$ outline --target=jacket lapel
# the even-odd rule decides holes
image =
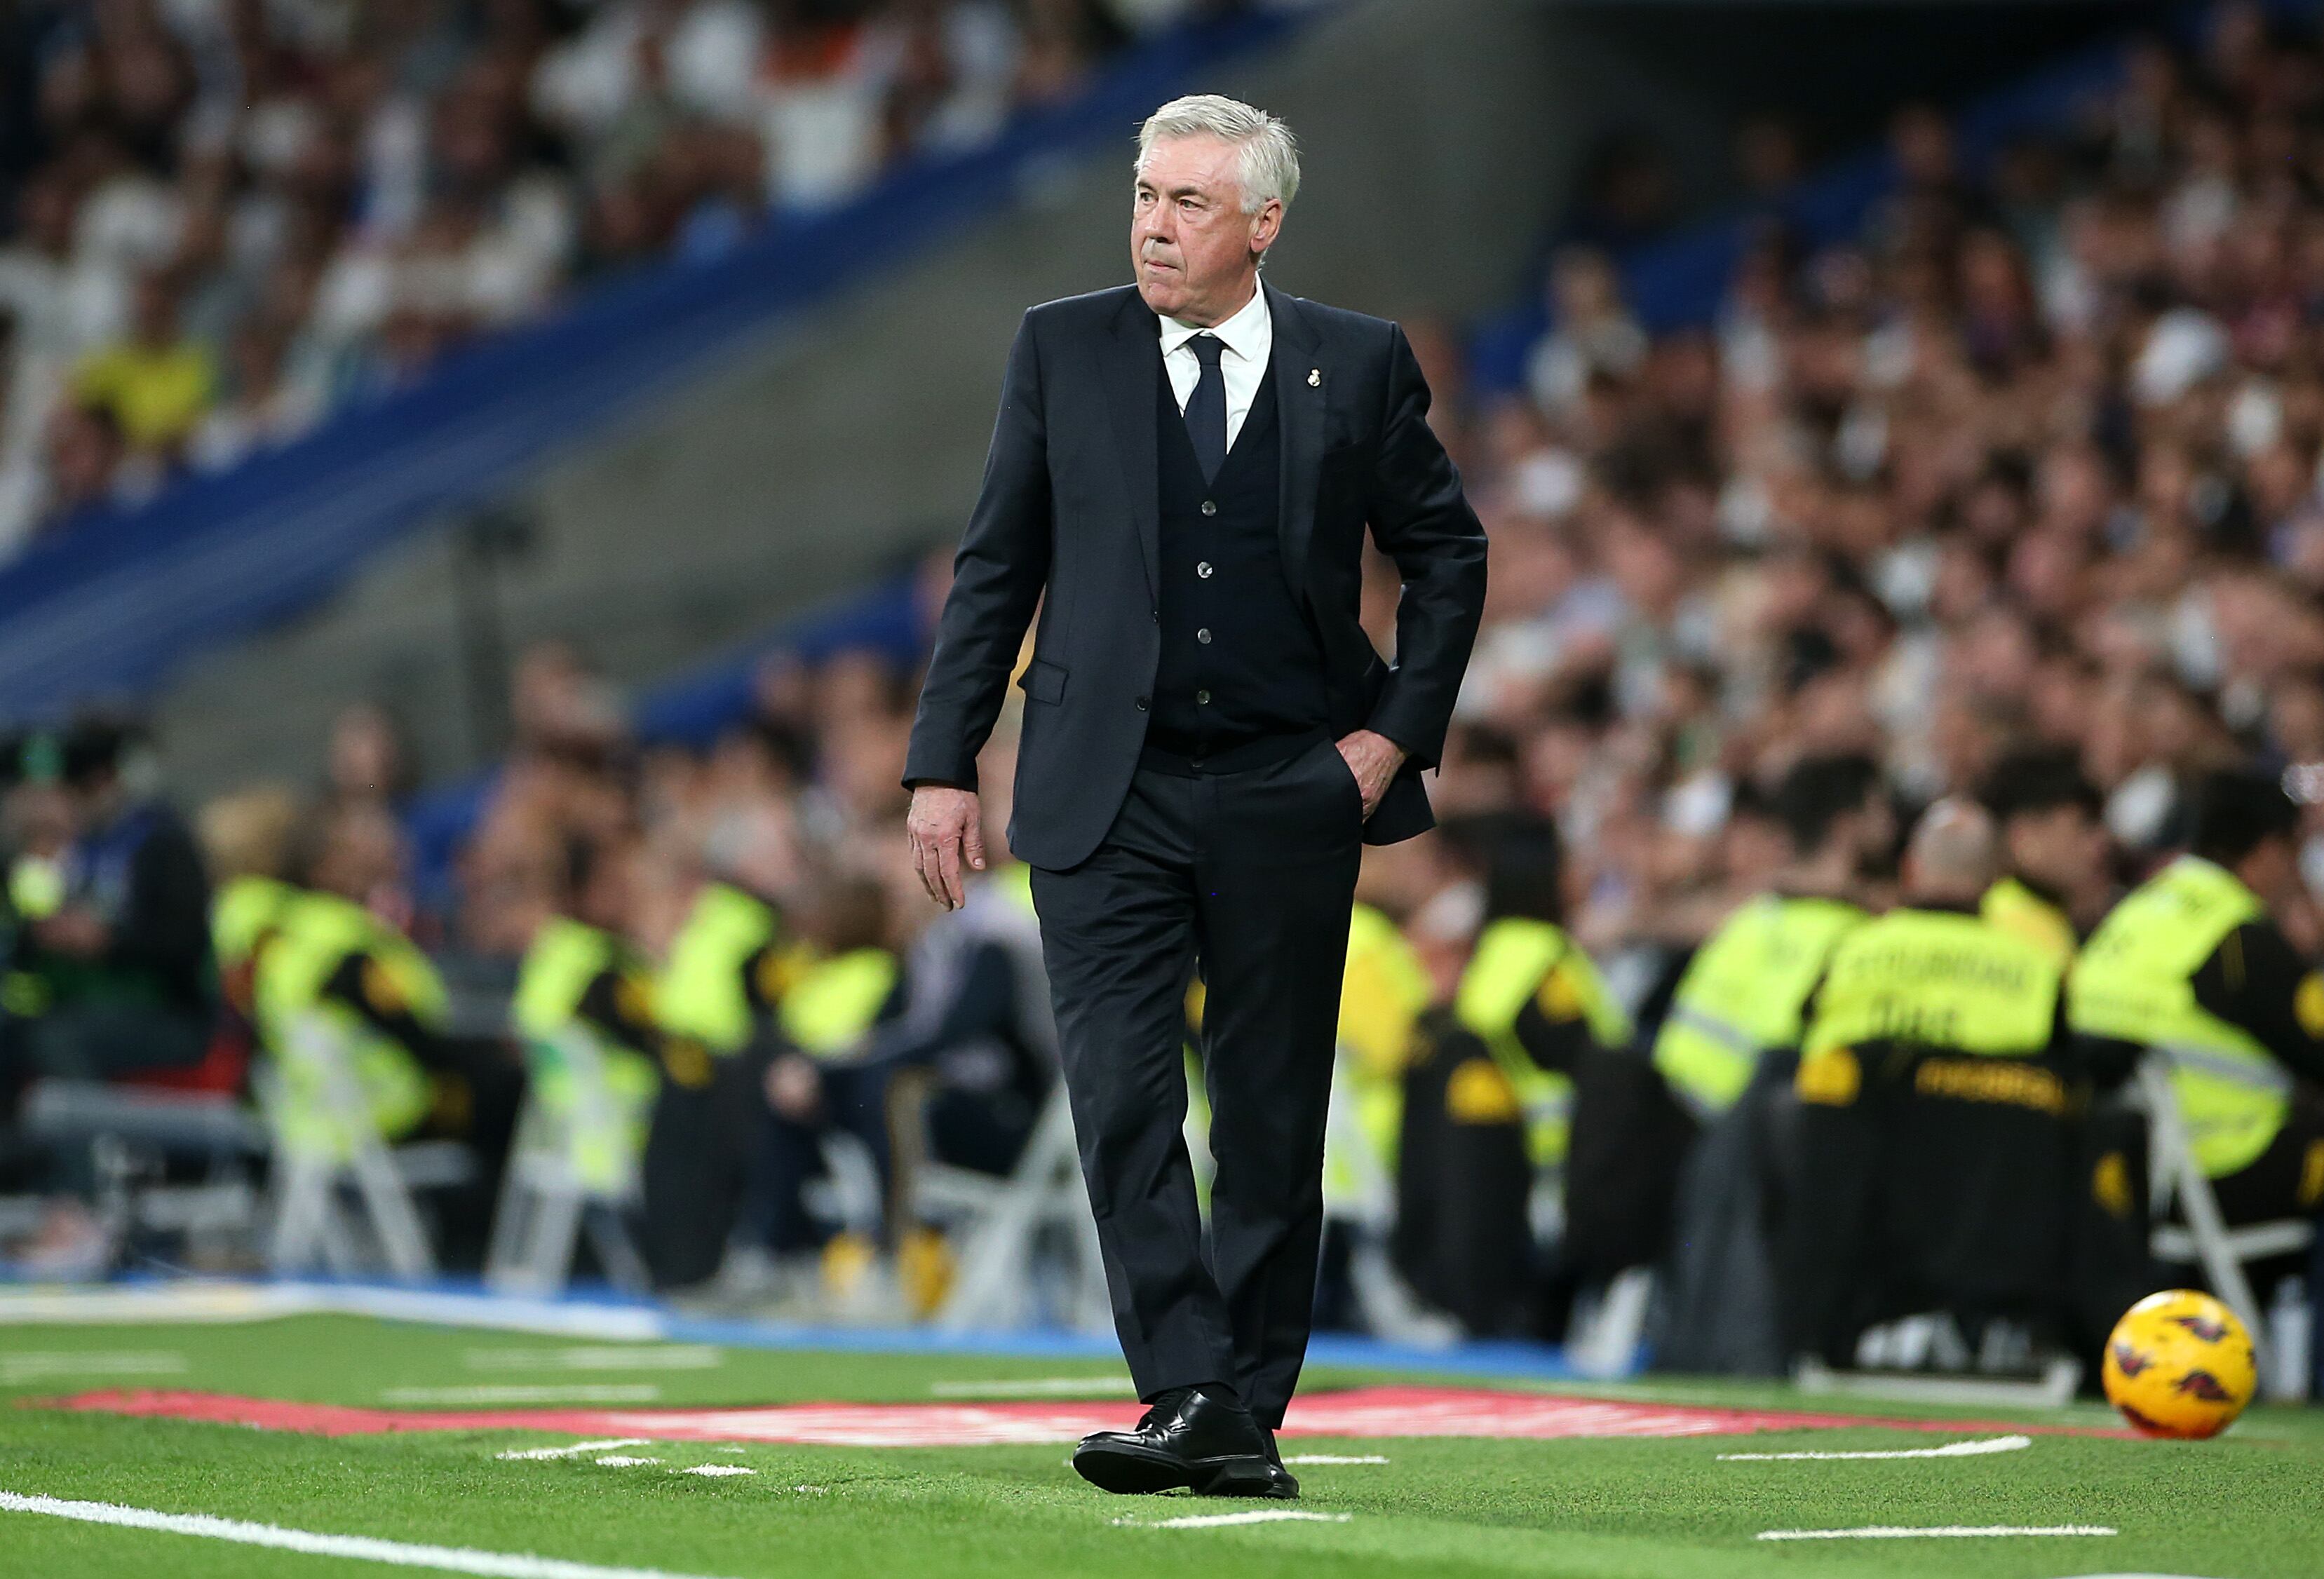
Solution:
[[[1138,537],[1150,599],[1158,601],[1158,479],[1157,414],[1161,358],[1157,319],[1132,288],[1114,318],[1113,333],[1102,350],[1102,374],[1133,525]]]
[[[1306,561],[1314,528],[1323,438],[1327,392],[1315,333],[1297,300],[1262,284],[1268,300],[1274,331],[1272,371],[1278,407],[1280,484],[1278,515],[1281,550],[1288,580],[1303,600],[1307,597]]]

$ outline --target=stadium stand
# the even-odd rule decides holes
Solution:
[[[2097,898],[2058,892],[2010,837],[2011,875],[2069,947],[2197,839],[2196,786],[2238,765],[2289,797],[2286,881],[2253,901],[2305,968],[2324,939],[2324,52],[2314,32],[2229,3],[2179,42],[2142,38],[2068,63],[1962,115],[1901,108],[1886,148],[1799,180],[1780,125],[1756,125],[1742,149],[1771,184],[1744,214],[1673,236],[1561,246],[1545,273],[1545,299],[1475,336],[1410,325],[1493,547],[1491,605],[1434,795],[1447,823],[1525,828],[1554,850],[1555,939],[1508,984],[1482,979],[1495,841],[1436,838],[1373,852],[1360,894],[1400,936],[1395,965],[1425,1001],[1385,1089],[1379,1156],[1427,1130],[1433,1161],[1490,1156],[1491,1245],[1531,1258],[1462,1311],[1473,1333],[1554,1335],[1665,1245],[1576,1262],[1565,1181],[1628,1112],[1532,1047],[1534,1030],[1586,1021],[1591,1057],[1645,1061],[1696,946],[1794,862],[1777,802],[1803,761],[1870,758],[1898,830],[1829,882],[1867,912],[1892,903],[1903,828],[1940,799],[1986,794],[1999,767],[2030,751],[2064,762],[2099,807]],[[331,753],[322,808],[392,808],[406,840],[364,899],[445,960],[454,995],[488,1024],[553,920],[576,919],[655,961],[658,1080],[724,1105],[688,1139],[687,1200],[755,1243],[696,1293],[715,1301],[932,1315],[949,1294],[947,1253],[884,1165],[913,1155],[1004,1179],[1040,1126],[1046,1073],[973,970],[927,979],[954,919],[928,910],[897,836],[912,685],[945,558],[631,709],[576,648],[543,643],[515,667],[515,750],[486,780],[409,799],[391,725],[354,712]],[[1923,1291],[1957,1329],[1863,1322],[1857,1358],[2040,1374],[2011,1321],[1942,1288]],[[602,108],[617,50],[593,27],[572,33],[543,93],[614,169],[666,123]],[[2146,1255],[2144,1126],[2136,1140],[2075,1155],[2059,1233],[2079,1246],[2126,1222]],[[2281,1061],[2291,1187],[2268,1222],[2324,1207],[2324,1140],[2303,1128],[2323,1100],[2302,1064]],[[2047,1116],[2077,1115],[2062,1155],[2139,1094],[2132,1071],[2075,1071],[2036,1093]],[[1752,1158],[1794,1143],[1794,1077],[1751,1047]],[[882,1164],[881,1222],[828,1187],[841,1129]],[[576,854],[637,863],[621,914],[584,918]],[[1666,1093],[1652,1131],[1675,1179],[1690,1131]],[[1006,819],[1007,719],[982,772],[993,827]],[[2289,981],[2307,1038],[2324,1032],[2324,977]],[[978,1028],[949,1046],[893,1034],[919,1013]],[[1022,1264],[1023,1239],[978,1252],[979,1285]],[[1028,1172],[1047,1212],[1059,1187],[1053,1134]],[[2172,1139],[2154,1165],[2187,1196],[2190,1155]],[[1826,1061],[1795,1088],[1810,1103],[1841,1102]],[[1941,1094],[1969,1103],[2011,1082],[1961,1075]],[[1753,1180],[1771,1213],[1801,1209],[1774,1175]],[[1368,606],[1379,640],[1392,625],[1392,578]],[[771,1237],[804,1212],[819,1248]],[[2174,1136],[2188,1100],[2147,1096]],[[1088,1303],[1079,1284],[1054,1290],[1052,1316]],[[60,1229],[43,1251],[80,1254],[89,1241]],[[658,1178],[649,1140],[641,1185],[650,1222]],[[290,862],[239,874],[299,882]]]
[[[21,184],[0,267],[0,434],[1,605],[0,713],[22,720],[77,695],[146,688],[189,651],[264,627],[339,586],[355,566],[447,509],[483,501],[524,466],[616,420],[715,355],[958,222],[978,187],[1005,184],[1112,129],[1194,69],[1283,36],[1299,6],[1060,0],[1019,11],[978,0],[950,6],[739,3],[475,5],[446,2],[381,8],[78,5],[23,8],[0,58],[22,62],[23,93],[56,76],[58,126],[33,123],[0,145],[0,200]],[[106,47],[98,16],[178,65],[184,103],[148,169],[120,151],[106,88],[81,80]],[[725,111],[654,100],[607,42],[626,30],[649,58],[661,37],[707,40],[725,29],[761,36],[765,69],[742,71]],[[135,448],[74,389],[82,372],[172,394],[208,429]],[[287,73],[276,98],[237,111],[242,68],[217,35],[234,17],[312,20],[251,70]],[[200,285],[212,306],[142,351],[124,326],[146,278],[155,313]],[[790,138],[835,167],[790,185],[776,129],[793,120]],[[615,251],[591,242],[592,203],[624,210]],[[576,97],[572,126],[540,101],[542,79]],[[277,145],[312,148],[313,169],[270,167]],[[768,162],[759,187],[733,179],[751,150]],[[184,219],[199,201],[218,211],[209,237]],[[643,181],[657,196],[647,214],[616,193]],[[192,60],[220,74],[205,111]],[[388,55],[418,74],[410,86],[381,77]],[[620,145],[613,164],[589,162],[600,134]],[[255,22],[232,35],[256,51],[272,36]],[[220,41],[217,60],[178,37]],[[394,36],[359,38],[361,15]]]

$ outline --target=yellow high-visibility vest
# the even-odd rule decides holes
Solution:
[[[1862,925],[1839,941],[1818,991],[1803,1046],[1803,1062],[1829,1050],[1885,1041],[1951,1052],[1999,1057],[2033,1057],[2046,1051],[2053,1040],[2063,974],[2058,962],[2042,948],[1976,916],[1904,907]]]
[[[1980,915],[1987,921],[2022,937],[2053,954],[2062,965],[2070,965],[2080,944],[2071,919],[2063,910],[2034,891],[2020,879],[2006,876],[1991,885],[1980,901]]]
[[[1840,939],[1868,919],[1860,907],[1833,899],[1770,894],[1753,899],[1734,913],[1690,960],[1655,1039],[1652,1058],[1674,1096],[1701,1120],[1724,1113],[1742,1095],[1766,1052],[1797,1048],[1803,1034],[1803,1010]]]
[[[1541,1068],[1526,1051],[1517,1035],[1517,1020],[1526,1004],[1536,1001],[1555,1019],[1582,1018],[1600,1045],[1612,1048],[1627,1042],[1632,1031],[1628,1016],[1611,996],[1592,960],[1555,924],[1523,918],[1504,918],[1489,923],[1479,937],[1456,993],[1453,1012],[1461,1023],[1486,1043],[1515,1091],[1526,1124],[1528,1149],[1536,1167],[1563,1161],[1570,1132],[1572,1084],[1565,1076]]]
[[[2238,1171],[2264,1153],[2287,1120],[2293,1077],[2250,1032],[2202,1009],[2196,999],[2192,976],[2236,928],[2264,919],[2266,907],[2233,873],[2191,854],[2176,860],[2120,901],[2098,928],[2075,963],[2069,983],[2069,1020],[2077,1032],[2132,1043],[2163,1054],[2170,1062],[2172,1084],[2199,1164],[2214,1178]]]
[[[350,957],[363,957],[365,995],[374,1002],[393,1002],[423,1027],[439,1028],[448,1017],[447,996],[438,970],[406,937],[358,904],[332,894],[300,891],[285,901],[276,917],[272,937],[258,956],[253,987],[255,1021],[263,1048],[274,1058],[294,1126],[312,1125],[317,1146],[339,1146],[344,1139],[332,1135],[319,1091],[309,1087],[316,1074],[297,1056],[292,1030],[302,1016],[319,1016],[352,1049],[353,1070],[379,1135],[391,1140],[410,1132],[426,1113],[430,1101],[428,1077],[412,1053],[352,1007],[327,998],[324,990]]]
[[[667,1035],[692,1041],[713,1055],[732,1055],[749,1042],[754,1025],[754,1011],[743,974],[750,958],[775,939],[776,914],[766,903],[728,884],[706,883],[671,948],[655,988],[656,1019]]]

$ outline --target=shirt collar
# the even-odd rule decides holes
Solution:
[[[1166,357],[1200,333],[1211,332],[1240,358],[1257,361],[1263,347],[1264,338],[1272,328],[1264,282],[1256,286],[1250,301],[1227,319],[1207,330],[1166,316],[1158,316],[1161,351]]]

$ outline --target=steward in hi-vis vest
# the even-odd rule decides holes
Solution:
[[[895,1231],[893,1171],[886,1097],[899,1050],[885,1045],[872,1033],[899,1017],[905,1006],[901,965],[890,946],[890,917],[883,887],[870,875],[841,874],[820,882],[799,918],[805,947],[776,1013],[780,1045],[765,1083],[771,1112],[759,1142],[754,1190],[746,1224],[755,1244],[780,1258],[832,1242],[836,1224],[817,1221],[807,1210],[805,1187],[825,1171],[825,1138],[835,1131],[853,1135],[873,1159],[882,1187],[879,1222],[844,1226],[869,1229],[884,1240]],[[857,1233],[837,1248],[840,1258],[869,1256],[871,1238]]]
[[[661,1070],[644,1162],[645,1231],[641,1242],[658,1287],[681,1287],[702,1282],[718,1270],[741,1204],[749,1154],[760,1141],[767,1108],[761,1086],[773,1049],[764,1033],[797,974],[800,960],[773,904],[736,882],[715,879],[702,882],[653,982],[653,1005]]]
[[[461,1140],[480,1164],[472,1182],[436,1197],[443,1230],[442,1260],[450,1269],[478,1267],[524,1090],[525,1069],[503,1038],[463,1036],[453,1030],[446,983],[432,961],[397,928],[369,909],[359,898],[392,889],[401,869],[401,831],[389,813],[374,806],[350,805],[327,814],[309,843],[303,886],[267,910],[268,891],[250,889],[249,913],[232,918],[236,934],[249,926],[252,1021],[276,1084],[275,1113],[286,1144],[344,1155],[359,1126],[387,1140],[417,1138]],[[338,1101],[329,1063],[352,1073],[363,1108],[352,1113]]]
[[[1327,1197],[1359,1190],[1370,1167],[1347,1154],[1348,1146],[1360,1143],[1390,1182],[1395,1178],[1402,1124],[1404,1073],[1410,1058],[1415,1028],[1433,993],[1425,968],[1395,921],[1370,905],[1358,903],[1352,912],[1339,1020],[1333,1101],[1336,1109],[1345,1104],[1355,1137],[1341,1140],[1337,1111],[1326,1135],[1324,1187]]]
[[[1848,1362],[1865,1327],[1905,1315],[1950,1311],[1974,1347],[1989,1323],[2004,1322],[2037,1343],[2063,1343],[2074,1329],[2066,1270],[2072,1243],[2074,1122],[2086,1098],[2061,1019],[2062,966],[2052,951],[1981,919],[1976,908],[1992,879],[1997,845],[1990,816],[1967,800],[1943,800],[1925,814],[1907,851],[1903,902],[1840,939],[1811,1005],[1794,1085],[1801,1105],[1793,1196],[1786,1214],[1785,1325],[1792,1350]]]
[[[1775,1240],[1784,1196],[1775,1144],[1797,1059],[1806,1003],[1837,944],[1865,920],[1895,845],[1895,821],[1878,763],[1859,753],[1802,758],[1764,795],[1747,780],[1729,817],[1739,834],[1747,818],[1774,821],[1790,846],[1762,892],[1729,910],[1678,974],[1655,1029],[1651,1059],[1665,1106],[1677,1113],[1681,1140],[1665,1174],[1650,1175],[1637,1160],[1629,1166],[1652,1187],[1635,1189],[1642,1213],[1657,1203],[1661,1215],[1641,1242],[1666,1248],[1656,1363],[1699,1372],[1778,1375],[1788,1362],[1776,1326]],[[1655,1134],[1654,1104],[1642,1103],[1626,1134]],[[1592,1155],[1591,1125],[1577,1126],[1577,1153]],[[1630,1144],[1624,1152],[1653,1156],[1652,1148]]]
[[[2124,899],[2102,922],[2075,965],[2069,988],[2070,1021],[2099,1057],[2165,1058],[2188,1140],[2230,1224],[2313,1214],[2324,1207],[2324,978],[2300,956],[2271,914],[2271,899],[2298,895],[2298,811],[2273,778],[2246,771],[2209,776],[2198,790],[2192,848]]]
[[[1654,1043],[1653,1062],[1683,1107],[1699,1122],[1708,1122],[1733,1107],[1768,1053],[1796,1051],[1802,1033],[1803,1008],[1838,943],[1867,919],[1865,910],[1847,900],[1808,894],[1767,893],[1747,902],[1698,950],[1682,978]]]
[[[623,841],[593,844],[575,839],[567,847],[562,910],[543,919],[523,956],[511,1011],[512,1026],[525,1057],[536,1103],[552,1121],[576,1175],[595,1189],[634,1188],[659,1087],[660,1038],[654,1013],[654,983],[650,965],[622,931],[636,905],[636,851]]]
[[[2045,750],[2015,753],[2004,759],[1988,778],[1979,797],[1996,819],[2005,873],[1989,887],[1979,904],[1983,918],[2040,946],[2070,964],[2086,930],[2096,923],[2115,893],[2108,836],[2101,817],[2102,800],[2070,752]]]
[[[1561,856],[1554,824],[1526,813],[1497,813],[1448,821],[1444,837],[1483,882],[1485,918],[1449,1011],[1423,1017],[1406,1078],[1394,1257],[1417,1292],[1479,1334],[1531,1330],[1535,1295],[1526,1269],[1533,1258],[1528,1206],[1539,1175],[1563,1177],[1576,1083],[1587,1080],[1594,1056],[1627,1046],[1631,1025],[1591,959],[1559,926]]]
[[[1801,1038],[1803,1009],[1838,941],[1867,918],[1861,900],[1864,871],[1888,854],[1895,836],[1877,764],[1860,754],[1806,758],[1791,768],[1773,797],[1773,808],[1792,845],[1792,860],[1775,878],[1773,891],[1746,901],[1699,947],[1682,975],[1652,1045],[1654,1064],[1681,1107],[1698,1123],[1710,1123],[1733,1108],[1769,1056],[1780,1057],[1785,1075]]]

